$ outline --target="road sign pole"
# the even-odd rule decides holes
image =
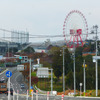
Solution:
[[[12,72],[11,71],[7,71],[6,74],[6,75],[8,78],[8,100],[10,100],[10,77],[12,76]]]
[[[8,89],[8,100],[10,100],[10,76],[9,78],[8,81],[9,79],[8,84],[9,88]]]
[[[15,95],[15,91],[13,91],[13,100],[15,100],[14,95]]]

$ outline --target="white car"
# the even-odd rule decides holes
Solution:
[[[5,81],[4,76],[3,78],[2,76],[1,81]]]

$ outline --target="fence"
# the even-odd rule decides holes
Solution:
[[[17,92],[18,93],[13,93],[13,96],[11,100],[65,100],[61,98],[63,97],[62,96],[50,95],[48,91],[47,94],[39,94],[38,92],[34,93],[32,91],[31,95],[27,94],[29,93],[28,90],[26,95],[24,94],[20,94]]]
[[[82,96],[78,97],[64,96],[63,94],[59,96],[55,95],[50,95],[49,93],[45,94],[40,94],[37,92],[38,93],[33,93],[32,91],[31,95],[27,94],[29,93],[28,90],[26,95],[24,94],[20,94],[17,92],[18,93],[13,93],[13,95],[10,100],[100,100],[100,97],[80,97]]]

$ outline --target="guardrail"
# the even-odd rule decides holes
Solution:
[[[37,91],[41,94],[47,94],[48,91],[45,91],[41,90],[35,86],[34,85],[34,89],[37,90],[39,90]]]
[[[30,95],[28,90],[27,89],[27,94],[19,94],[18,90],[16,94],[14,91],[13,95],[13,99],[10,100],[100,100],[100,97],[86,97],[78,96],[80,97],[68,96],[64,96],[63,94],[58,96],[57,95],[53,96],[55,95],[50,95],[49,93],[45,94],[39,94],[38,91],[36,93],[32,92],[31,93]]]

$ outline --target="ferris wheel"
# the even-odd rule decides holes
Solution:
[[[63,27],[63,31],[64,39],[67,45],[67,47],[72,48],[75,46],[76,47],[83,46],[84,45],[84,41],[87,39],[88,33],[88,27],[87,22],[85,17],[81,12],[77,10],[72,10],[74,11],[69,12],[65,19]]]

